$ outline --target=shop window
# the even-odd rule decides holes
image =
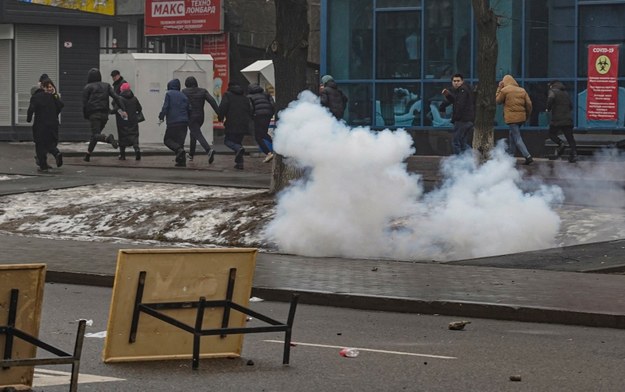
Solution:
[[[574,38],[576,33],[575,24],[575,6],[572,2],[567,5],[561,1],[547,0],[528,0],[526,4],[526,13],[525,69],[526,77],[533,78],[561,78],[574,76],[574,67],[575,61]]]
[[[502,0],[494,3],[493,8],[495,13],[500,16],[499,21],[500,25],[497,30],[498,48],[498,59],[496,69],[496,76],[499,81],[504,75],[509,74],[517,78],[521,78],[522,44],[522,38],[521,34],[522,28],[522,21],[521,19],[523,2],[514,0]]]
[[[409,12],[381,12],[377,14],[376,21],[377,36],[376,41],[376,76],[380,79],[415,79],[420,77],[421,63],[420,15],[419,11]]]
[[[421,125],[422,100],[419,94],[419,86],[416,84],[378,84],[376,88],[375,115],[375,125],[379,127],[408,127]]]
[[[373,75],[372,67],[373,49],[373,4],[372,0],[336,0],[328,3],[328,34],[327,69],[329,74],[333,75],[335,79],[371,79]]]
[[[604,5],[580,6],[579,11],[579,22],[578,75],[581,77],[587,77],[588,73],[587,63],[588,59],[587,46],[591,44],[622,44],[625,33],[625,24],[622,23],[625,18],[625,4],[619,5]],[[619,51],[619,69],[618,73],[620,76],[625,75],[625,48],[621,47]]]
[[[450,79],[453,74],[460,73],[465,77],[470,77],[471,51],[471,41],[470,36],[471,32],[471,3],[464,0],[427,0],[425,4],[425,34],[424,38],[425,48],[425,66],[424,70],[426,79]]]

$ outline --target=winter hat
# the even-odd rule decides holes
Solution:
[[[120,85],[120,92],[124,92],[125,91],[130,90],[130,84],[127,82],[125,82]]]
[[[40,83],[44,81],[44,80],[48,80],[50,79],[48,75],[49,74],[44,73],[40,76],[39,81]]]
[[[321,83],[325,85],[327,83],[330,81],[334,80],[334,78],[330,75],[324,75],[321,79]]]

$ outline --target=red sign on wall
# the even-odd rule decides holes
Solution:
[[[208,35],[203,38],[202,49],[202,54],[210,54],[213,58],[213,65],[214,69],[213,80],[213,90],[211,94],[216,100],[219,105],[223,96],[227,89],[229,81],[229,45],[228,34],[222,33],[223,34]],[[213,120],[214,126],[219,127],[223,125],[218,122],[216,114]]]
[[[618,120],[618,81],[617,83],[618,71],[619,45],[589,45],[588,50],[588,76],[586,114],[587,120]]]
[[[181,35],[198,34],[217,33],[223,31],[223,23],[222,0],[145,0],[145,36],[164,35]]]

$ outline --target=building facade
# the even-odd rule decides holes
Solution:
[[[88,123],[82,116],[82,90],[86,82],[88,69],[99,64],[100,28],[113,24],[114,4],[104,1],[88,1],[83,11],[67,8],[42,5],[20,0],[0,0],[0,87],[0,140],[32,140],[31,124],[26,123],[26,114],[31,94],[31,88],[36,84],[43,73],[48,74],[59,90],[65,103],[65,108],[61,117],[64,140],[87,140],[90,134]]]
[[[471,2],[464,0],[322,0],[320,74],[331,74],[350,98],[345,118],[350,125],[369,125],[377,129],[405,127],[415,135],[426,135],[429,131],[451,127],[449,116],[436,110],[442,99],[441,90],[449,85],[451,74],[461,73],[470,84],[477,84],[477,32]],[[549,122],[545,110],[548,81],[558,79],[566,85],[573,100],[577,132],[624,133],[625,94],[625,48],[621,48],[618,60],[619,120],[612,122],[587,122],[585,113],[587,81],[588,44],[621,44],[625,38],[625,1],[585,0],[501,0],[490,2],[499,17],[497,79],[509,73],[527,90],[535,107],[525,129],[536,131],[540,141]],[[496,129],[504,130],[502,110],[499,106],[496,118]],[[436,152],[438,146],[430,145],[417,152]]]

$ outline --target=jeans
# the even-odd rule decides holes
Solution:
[[[166,130],[164,137],[164,144],[171,150],[176,153],[180,150],[184,150],[184,145],[186,137],[188,123],[184,123],[168,124]]]
[[[271,119],[272,115],[256,115],[254,118],[254,132],[255,140],[259,147],[262,152],[266,155],[273,151],[272,146],[272,139],[268,132],[268,128],[270,124]]]
[[[224,143],[228,148],[232,149],[236,154],[239,150],[243,148],[242,143],[245,134],[241,133],[226,132],[225,136]],[[235,163],[243,163],[243,155],[239,156],[235,155]]]
[[[101,133],[108,121],[108,113],[104,112],[96,112],[89,115],[89,119],[91,132],[91,136],[90,141],[88,147],[88,153],[92,153],[96,146],[99,141],[102,142],[106,141],[106,136],[102,135]]]
[[[196,120],[192,119],[189,124],[190,140],[190,146],[189,155],[194,156],[195,154],[197,142],[201,143],[200,144],[207,153],[211,149],[210,145],[202,134],[201,127],[203,123],[203,120]]]
[[[526,147],[521,136],[520,131],[520,125],[522,125],[518,123],[509,124],[508,152],[513,156],[514,156],[518,147],[521,154],[524,158],[528,158],[531,156]]]
[[[469,134],[473,127],[473,122],[466,122],[456,121],[454,124],[454,132],[452,140],[452,150],[454,154],[460,154],[466,150],[471,148],[467,141]]]

